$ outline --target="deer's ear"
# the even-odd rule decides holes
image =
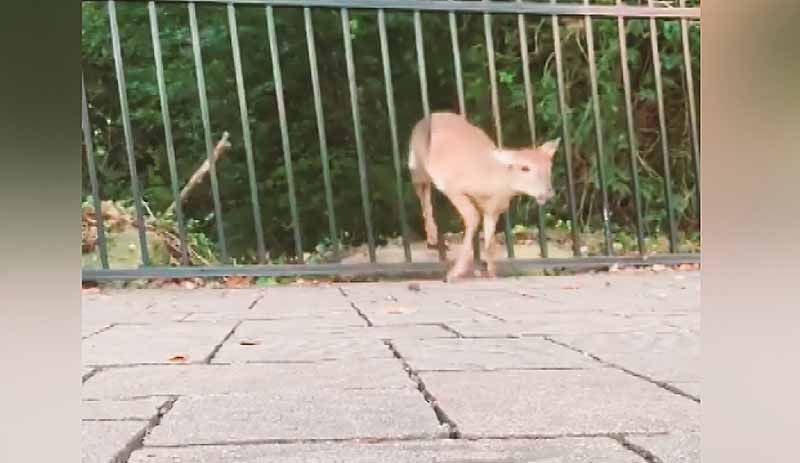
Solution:
[[[514,153],[510,151],[504,150],[498,150],[493,150],[492,155],[496,161],[505,166],[510,167],[514,164],[515,159],[514,158]]]
[[[560,137],[553,140],[548,141],[538,148],[550,158],[554,156],[558,149],[560,144]]]

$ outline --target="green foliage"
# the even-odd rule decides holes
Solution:
[[[264,236],[271,258],[292,255],[294,247],[289,209],[289,199],[264,8],[238,7],[237,21]],[[197,7],[213,141],[229,130],[233,147],[218,164],[226,238],[231,254],[239,263],[256,261],[253,216],[226,11],[223,5],[202,5]],[[290,146],[305,251],[329,255],[328,221],[302,9],[275,8],[275,15]],[[361,244],[366,238],[339,11],[323,9],[312,12],[338,232],[344,244]],[[143,1],[117,4],[137,167],[145,200],[153,211],[165,211],[173,201],[147,10]],[[375,232],[382,243],[400,232],[391,141],[375,12],[353,10],[349,27],[354,49],[360,111]],[[103,199],[130,199],[130,184],[105,3],[83,2],[82,65],[86,82]],[[629,146],[616,20],[598,19],[593,22],[605,159],[604,164],[614,233],[624,238],[636,235]],[[586,46],[586,31],[582,19],[561,19],[561,41],[579,229],[594,230],[601,228],[599,173]],[[180,188],[206,157],[186,5],[158,4],[158,17]],[[638,171],[647,234],[667,229],[658,115],[648,20],[627,20],[628,59],[633,87],[634,121],[639,148]],[[698,226],[680,21],[660,21],[658,29],[675,212],[681,232],[696,233]],[[517,19],[515,15],[497,15],[492,19],[504,144],[511,146],[530,144]],[[537,144],[563,135],[551,18],[526,18]],[[412,15],[405,12],[386,12],[401,157],[406,151],[409,132],[422,113]],[[482,15],[463,14],[457,18],[468,117],[495,137]],[[422,13],[430,103],[434,110],[459,110],[447,14]],[[217,239],[208,180],[195,191],[185,207],[196,241],[201,236]],[[548,209],[548,225],[569,223],[564,150],[560,151],[554,173],[558,194]],[[419,208],[407,175],[403,171],[405,205],[415,234],[422,232]],[[696,95],[699,91],[699,25],[690,24],[691,61]],[[513,224],[536,224],[530,202],[522,200],[512,210]],[[442,210],[443,229],[456,229],[460,222],[452,209]]]

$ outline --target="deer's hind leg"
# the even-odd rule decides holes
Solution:
[[[481,216],[479,210],[468,196],[464,194],[446,194],[461,216],[465,226],[465,230],[458,256],[454,265],[448,273],[447,277],[447,281],[452,281],[458,278],[466,276],[469,271],[473,269],[473,241],[481,220]]]
[[[438,247],[438,230],[433,213],[432,196],[432,186],[430,182],[416,182],[414,185],[415,191],[420,202],[426,236],[426,243],[429,248],[434,248]]]

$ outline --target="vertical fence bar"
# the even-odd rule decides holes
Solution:
[[[218,178],[217,175],[212,143],[209,111],[203,65],[195,3],[191,2],[188,6],[192,44],[202,121],[204,129],[204,138],[211,182],[212,197],[214,205],[216,226],[219,242],[219,249],[222,261],[228,263],[228,257],[227,246],[225,238]]]
[[[520,50],[522,57],[523,77],[525,90],[527,118],[532,145],[536,146],[536,136],[535,111],[533,97],[533,90],[530,72],[528,41],[526,20],[524,14],[517,14],[520,44]],[[548,253],[546,235],[544,209],[544,205],[537,205],[537,212],[538,238],[541,258],[548,258]],[[523,0],[516,0],[521,3]]]
[[[463,76],[459,42],[458,36],[457,19],[454,11],[449,11],[448,16],[454,67],[454,73],[456,85],[459,113],[466,118],[466,108],[464,92]],[[473,242],[473,258],[475,262],[480,262],[480,233],[476,233]]]
[[[688,31],[688,20],[685,18],[681,18],[681,24],[682,42],[685,72],[686,76],[688,106],[689,104],[690,130],[692,143],[695,181],[695,193],[697,204],[697,216],[699,221],[700,215],[700,196],[701,192],[700,183],[700,159],[699,132],[697,124],[697,117],[696,104],[694,90],[694,82],[692,69],[691,54]],[[685,0],[680,0],[680,6],[685,7]]]
[[[227,8],[231,45],[232,50],[239,108],[242,127],[242,134],[248,171],[248,178],[251,195],[251,201],[259,263],[265,263],[266,257],[266,251],[259,199],[259,193],[256,180],[254,159],[245,87],[242,66],[235,6],[228,3]]]
[[[290,144],[283,91],[282,76],[273,10],[273,6],[266,6],[266,17],[273,74],[281,135],[284,163],[286,170],[290,209],[295,245],[296,262],[303,263],[303,251],[302,240],[292,164],[291,148]]]
[[[349,12],[347,8],[341,8],[341,21],[344,45],[353,123],[358,161],[362,202],[363,209],[366,226],[370,262],[376,262],[375,243],[373,231],[367,174],[367,168],[361,131],[360,115],[358,105],[358,92],[349,23]]]
[[[496,134],[497,144],[499,148],[503,148],[503,141],[502,128],[499,105],[499,101],[495,60],[494,46],[492,26],[492,15],[486,11],[483,15],[485,41],[490,81],[492,111],[493,115]],[[505,231],[504,229],[507,257],[514,259],[514,249],[513,236],[510,217],[511,207],[504,215],[504,219]]]
[[[418,72],[423,110],[426,118],[430,116],[430,106],[428,92],[428,88],[426,68],[423,36],[421,17],[420,11],[416,10],[413,13],[414,30],[418,69]]]
[[[180,196],[175,155],[174,141],[172,132],[165,78],[156,6],[155,1],[148,1],[149,18],[156,71],[164,131],[166,149],[172,194],[175,207],[175,214],[178,227],[180,241],[181,265],[189,265],[187,233]]]
[[[579,226],[577,218],[574,181],[572,170],[572,150],[570,134],[569,115],[569,110],[567,106],[560,33],[559,20],[558,15],[552,15],[552,24],[554,39],[555,55],[558,86],[558,98],[562,123],[562,130],[563,144],[565,155],[566,169],[568,184],[568,200],[571,218],[571,229],[573,241],[573,252],[575,256],[581,256],[580,245]],[[551,3],[555,3],[555,0],[551,0]]]
[[[88,114],[88,105],[83,75],[81,82],[82,86],[81,91],[82,102],[81,123],[86,153],[88,173],[92,192],[93,205],[95,212],[97,235],[101,265],[103,269],[108,269],[109,266],[105,228],[100,197],[95,161],[95,156],[92,139],[92,134]]]
[[[617,17],[618,27],[618,35],[623,85],[625,101],[627,128],[629,141],[630,155],[630,170],[632,182],[634,200],[638,251],[641,256],[645,256],[645,243],[642,214],[642,209],[638,173],[638,161],[639,153],[634,122],[630,73],[628,61],[626,28],[624,16]],[[622,4],[622,0],[617,0],[617,5]]]
[[[127,98],[127,94],[122,57],[118,24],[115,5],[115,1],[111,0],[107,2],[114,61],[118,87],[120,107],[128,162],[131,180],[131,186],[135,209],[142,265],[150,266],[149,251],[147,246],[146,227],[144,216],[143,203],[136,166],[132,131]]]
[[[395,183],[403,244],[405,261],[409,264],[412,260],[410,245],[408,238],[409,232],[407,213],[405,206],[402,183],[402,174],[399,150],[395,103],[393,93],[393,85],[391,73],[391,68],[385,19],[385,13],[383,9],[379,9],[377,13],[378,17],[379,37],[381,50],[386,96],[386,100],[389,120],[392,149],[393,162],[395,171]]]
[[[460,114],[465,115],[466,113],[461,59],[456,16],[455,11],[450,11],[448,15],[454,64],[454,69],[459,107]]]
[[[598,176],[601,193],[602,215],[602,219],[604,235],[605,253],[608,256],[613,255],[610,227],[610,216],[606,183],[604,144],[602,121],[598,88],[598,81],[595,52],[593,28],[593,22],[590,14],[584,17],[586,28],[586,35],[591,89],[593,108],[597,149]],[[589,0],[584,0],[585,5],[589,6]]]
[[[309,63],[311,74],[312,86],[320,150],[320,157],[323,173],[323,178],[328,216],[329,233],[334,246],[338,253],[341,249],[340,242],[338,236],[335,214],[330,166],[326,136],[325,121],[324,121],[320,88],[319,76],[311,8],[304,7],[304,17]]]
[[[428,91],[428,87],[422,26],[420,11],[414,10],[413,17],[415,42],[421,97],[424,115],[427,119],[431,113]],[[440,261],[444,262],[446,259],[446,252],[444,238],[442,231],[438,230],[437,242],[438,244],[438,256]],[[433,189],[432,196],[434,214],[441,209],[440,193]],[[436,214],[433,219],[436,220]]]
[[[677,235],[675,220],[671,184],[670,154],[668,142],[668,134],[666,125],[664,104],[663,99],[663,93],[662,74],[658,41],[658,31],[656,19],[653,17],[650,18],[650,31],[652,52],[653,66],[657,97],[660,134],[664,173],[664,185],[669,233],[670,252],[676,252],[677,246]],[[648,5],[652,7],[654,6],[653,0],[648,0]]]

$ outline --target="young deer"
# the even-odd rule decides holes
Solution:
[[[496,224],[500,215],[506,212],[513,197],[524,194],[534,197],[540,206],[552,197],[551,170],[553,158],[558,148],[560,139],[551,140],[540,146],[521,149],[499,149],[481,129],[471,124],[461,115],[445,112],[436,112],[418,122],[411,133],[408,165],[416,193],[420,201],[428,246],[437,246],[437,227],[434,220],[431,199],[431,183],[447,197],[462,217],[465,228],[463,243],[455,263],[447,275],[447,282],[462,277],[472,269],[473,239],[483,217],[484,245],[488,275],[494,277],[496,273],[493,251]]]

